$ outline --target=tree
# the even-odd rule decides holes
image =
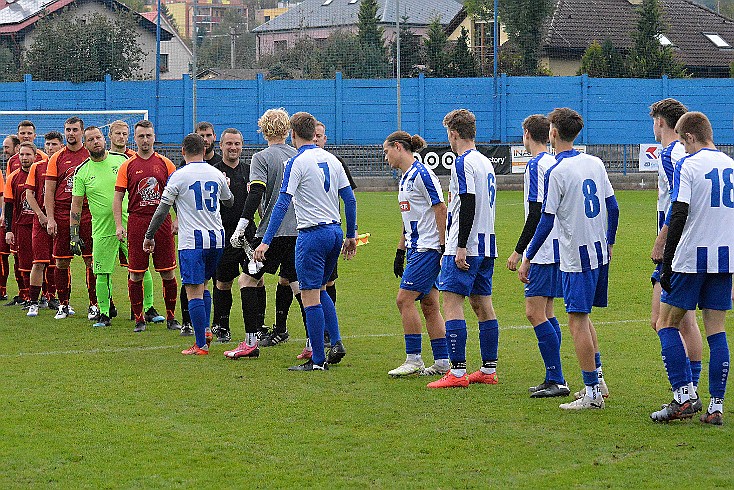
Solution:
[[[644,0],[637,10],[639,17],[636,30],[632,35],[634,44],[627,58],[627,75],[636,78],[656,78],[666,75],[673,77],[685,77],[686,73],[683,65],[676,61],[671,46],[663,46],[660,42],[660,36],[666,32],[662,17],[662,10],[658,0]]]
[[[612,43],[611,39],[607,38],[602,44],[602,53],[606,62],[608,70],[607,76],[611,78],[620,78],[625,77],[626,73],[625,72],[624,58],[617,48]]]
[[[400,34],[400,59],[401,77],[412,77],[417,76],[418,72],[416,67],[421,64],[421,45],[420,38],[407,26],[408,16],[401,17]],[[394,61],[393,66],[397,61],[397,42],[391,42],[391,54]]]
[[[469,33],[462,25],[461,34],[454,45],[451,54],[450,68],[454,77],[476,77],[478,74],[478,66],[477,61],[469,46]]]
[[[426,37],[423,42],[424,52],[424,64],[429,74],[435,77],[447,77],[449,57],[447,50],[447,37],[441,22],[440,17],[437,16],[432,19],[428,26]]]
[[[110,19],[99,13],[81,16],[74,8],[57,15],[49,16],[39,20],[34,31],[35,37],[25,56],[25,68],[35,79],[79,82],[92,81],[101,81],[107,73],[115,80],[141,78],[141,62],[145,55],[140,47],[138,36],[138,24],[133,13],[115,10],[114,18]],[[58,41],[62,39],[71,39],[75,41],[71,44]]]
[[[536,75],[547,74],[540,64],[540,57],[544,24],[547,18],[552,12],[556,2],[552,0],[502,0],[499,4],[499,14],[504,27],[510,41],[517,45],[520,56],[522,75]],[[493,0],[475,0],[489,4]]]
[[[0,82],[6,82],[22,80],[22,74],[19,72],[17,59],[13,51],[5,45],[0,45]]]
[[[581,59],[581,65],[576,75],[586,74],[591,77],[601,78],[608,77],[609,68],[603,52],[602,46],[595,40],[585,51]]]
[[[211,34],[205,34],[197,53],[197,63],[200,68],[231,67],[231,29],[235,30],[236,34],[235,43],[235,68],[249,68],[254,65],[255,41],[255,35],[245,31],[245,23],[241,13],[235,10],[227,10],[219,24],[213,28]]]
[[[378,20],[377,15],[378,5],[376,0],[362,0],[358,14],[358,31],[357,36],[361,49],[360,57],[361,67],[361,72],[358,76],[365,78],[382,77],[388,76],[390,72],[390,67],[387,61],[385,47],[383,39],[384,30],[378,25]]]

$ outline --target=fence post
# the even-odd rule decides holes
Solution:
[[[669,89],[669,79],[667,75],[663,74],[661,78],[661,85],[662,97],[663,99],[668,97]]]
[[[627,144],[623,144],[623,175],[627,176]]]
[[[338,71],[335,74],[335,99],[334,103],[335,115],[335,144],[343,144],[343,81],[342,72]]]
[[[264,78],[262,73],[257,73],[256,79],[257,99],[257,112],[258,118],[263,114],[264,110]],[[255,131],[255,141],[260,143],[260,137],[256,129],[252,129]]]
[[[425,112],[426,114],[425,105],[426,100],[425,95],[425,77],[424,73],[420,73],[418,80],[418,99],[419,121],[419,134],[425,137]]]
[[[587,144],[588,138],[588,75],[584,73],[581,77],[581,99],[582,113],[581,115],[585,123],[582,130],[582,144]]]
[[[190,75],[185,72],[182,76],[183,91],[184,97],[182,97],[183,103],[183,108],[182,129],[181,134],[184,135],[189,134],[188,125],[193,119],[193,102],[192,97],[188,97],[192,89],[192,81]]]
[[[25,100],[25,110],[33,110],[33,82],[31,74],[24,74]]]
[[[104,86],[103,84],[105,102],[104,109],[109,111],[111,103],[111,74],[105,74],[104,79]]]
[[[507,74],[503,73],[499,76],[500,82],[499,92],[500,100],[500,143],[504,143],[508,140],[507,131],[507,113],[508,99],[507,92],[508,80]]]

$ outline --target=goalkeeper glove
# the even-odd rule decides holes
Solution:
[[[663,263],[661,270],[660,279],[660,284],[662,289],[669,293],[672,289],[671,283],[672,269],[672,264]]]
[[[81,256],[84,243],[79,235],[79,225],[71,225],[70,228],[70,250],[73,255]]]
[[[234,232],[230,239],[230,244],[235,248],[244,248],[246,240],[245,233],[246,235],[246,230],[250,222],[245,218],[240,218],[240,219]]]
[[[402,277],[404,270],[404,266],[406,251],[398,248],[396,251],[394,262],[394,273],[396,277]]]

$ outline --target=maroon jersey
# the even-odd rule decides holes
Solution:
[[[161,196],[169,177],[176,169],[171,160],[156,153],[147,159],[143,159],[137,154],[124,162],[119,169],[115,189],[120,192],[128,192],[128,210],[129,214],[143,215],[152,217],[160,201]]]
[[[26,188],[25,183],[29,174],[21,168],[14,171],[8,176],[5,185],[4,194],[5,202],[13,202],[13,213],[12,220],[13,228],[19,225],[32,225],[35,214],[26,200]]]
[[[89,153],[87,149],[83,147],[79,150],[75,151],[70,151],[67,146],[53,154],[49,160],[46,175],[46,180],[55,181],[57,184],[55,196],[55,217],[59,217],[63,212],[67,217],[71,206],[73,183],[73,179],[76,169],[89,157]],[[85,204],[84,209],[88,212],[88,205]]]
[[[33,191],[36,199],[42,211],[45,213],[44,197],[45,193],[45,184],[48,161],[42,161],[35,163],[31,167],[26,182],[26,189]]]
[[[7,175],[20,168],[21,168],[21,165],[18,152],[8,159],[6,167],[7,167],[6,171]],[[35,162],[48,161],[48,155],[42,151],[37,149],[36,152]]]

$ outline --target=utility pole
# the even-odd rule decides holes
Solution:
[[[235,69],[235,59],[236,43],[236,39],[237,33],[235,27],[230,27],[230,64],[231,69]]]

